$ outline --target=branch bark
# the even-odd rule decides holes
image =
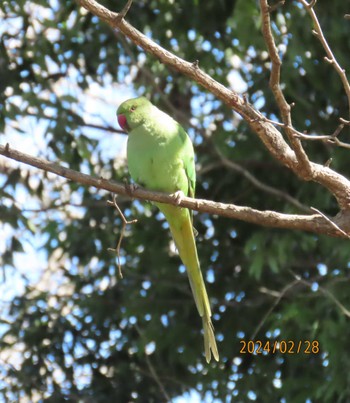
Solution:
[[[292,126],[291,107],[286,100],[280,84],[282,62],[279,56],[278,52],[272,32],[270,16],[270,9],[267,0],[260,0],[261,13],[262,19],[262,31],[264,38],[272,64],[270,78],[270,87],[272,91],[280,112],[282,120],[284,124],[284,129],[298,161],[299,168],[298,172],[303,172],[303,177],[306,181],[312,178],[312,172],[309,159],[303,148],[300,140],[296,137]]]
[[[178,57],[154,42],[128,23],[117,13],[111,11],[94,0],[76,0],[79,4],[128,38],[136,45],[155,57],[162,63],[181,73],[196,82],[230,107],[243,117],[258,136],[274,158],[293,171],[296,175],[304,180],[311,180],[320,184],[329,190],[335,197],[343,213],[350,209],[350,181],[340,174],[328,167],[309,161],[309,169],[305,170],[299,161],[294,150],[287,144],[282,135],[273,124],[267,121],[262,114],[258,111],[243,98],[217,81],[201,70],[197,63],[191,63]]]
[[[5,146],[0,145],[0,155],[26,164],[71,180],[82,185],[89,186],[138,199],[171,204],[189,208],[201,212],[218,215],[229,218],[236,219],[262,226],[277,228],[300,230],[342,238],[347,238],[346,234],[350,234],[350,212],[343,212],[339,214],[332,220],[326,219],[320,214],[301,215],[285,214],[267,210],[262,211],[248,207],[205,200],[186,197],[178,204],[177,200],[171,195],[139,188],[131,191],[123,184],[101,178],[93,177],[62,166],[58,164],[17,151],[13,149],[12,150],[8,144]]]

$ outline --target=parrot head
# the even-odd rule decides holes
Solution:
[[[118,122],[121,128],[127,132],[132,130],[143,124],[150,112],[151,102],[144,97],[139,97],[128,100],[122,103],[119,107],[117,111],[117,116]]]

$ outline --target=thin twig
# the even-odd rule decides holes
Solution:
[[[224,156],[217,146],[214,145],[214,149],[221,160],[224,166],[233,170],[239,173],[243,176],[258,189],[272,195],[284,200],[293,205],[302,211],[310,213],[310,208],[302,204],[300,201],[286,193],[262,182],[253,175],[246,169],[241,166],[235,162],[230,160]]]
[[[350,235],[348,234],[343,230],[333,221],[329,218],[323,213],[317,209],[313,207],[311,207],[311,210],[315,211],[317,213],[321,216],[331,225],[337,230],[344,236],[349,239],[350,239]]]
[[[350,126],[350,120],[347,120],[343,118],[339,118],[340,122],[345,124],[346,125]]]
[[[272,295],[277,298],[266,313],[258,324],[250,338],[250,340],[254,340],[260,330],[270,315],[280,302],[282,299],[290,289],[294,287],[298,282],[298,280],[294,280],[294,281],[286,285],[280,292],[276,293],[277,292],[272,292],[263,287],[258,291],[271,295]]]
[[[167,402],[170,402],[171,400],[168,394],[158,375],[147,354],[145,352],[145,360],[149,369],[150,373],[151,373],[153,378],[158,385]]]
[[[334,132],[330,135],[309,135],[305,133],[300,132],[293,127],[289,127],[285,124],[268,118],[262,115],[260,117],[255,119],[255,121],[262,121],[270,123],[274,125],[292,130],[295,136],[303,140],[318,141],[325,141],[337,145],[337,146],[350,149],[350,144],[343,142],[338,139],[338,136],[343,129],[346,125],[350,125],[350,121],[348,121],[342,118],[339,118],[340,123]]]
[[[350,149],[350,143],[345,143],[339,140],[338,136],[343,129],[346,125],[350,125],[350,121],[348,121],[342,118],[339,118],[340,123],[334,132],[330,135],[309,135],[298,131],[293,127],[288,128],[293,131],[294,135],[295,136],[303,140],[318,141],[325,141],[329,143],[336,144],[337,146]],[[287,126],[286,124],[276,121],[270,119],[262,115],[254,120],[259,121],[264,121],[280,127],[286,128]]]
[[[147,353],[145,351],[145,360],[152,377],[158,386],[160,390],[167,402],[171,401],[170,397],[160,379]],[[141,338],[145,338],[144,337],[140,329],[137,324],[134,324],[135,328]]]
[[[123,8],[118,14],[117,19],[120,20],[124,19],[130,8],[132,4],[133,0],[128,0],[126,4]]]
[[[255,121],[261,121],[270,123],[275,126],[278,126],[284,128],[286,127],[286,124],[270,119],[265,116],[262,115],[255,119]]]
[[[334,144],[340,147],[350,149],[350,144],[340,141],[337,136],[331,135],[309,135],[301,133],[296,133],[296,136],[302,139],[302,140],[313,141],[324,141],[331,144]]]
[[[322,45],[325,51],[327,56],[325,59],[328,63],[332,65],[339,76],[343,85],[348,101],[349,115],[350,117],[350,85],[348,80],[344,69],[340,66],[329,45],[324,35],[317,16],[314,9],[315,2],[311,1],[309,4],[306,0],[298,0],[304,7],[309,14],[313,22],[314,27],[312,32],[318,39]]]
[[[317,0],[311,0],[309,4],[309,7],[313,8],[316,4]]]
[[[109,248],[106,250],[115,252],[117,255],[118,270],[120,278],[122,279],[123,278],[120,259],[120,251],[121,243],[123,239],[126,227],[129,224],[133,224],[137,222],[137,219],[131,220],[132,221],[127,221],[124,215],[116,202],[117,196],[115,193],[113,196],[113,201],[107,201],[107,204],[115,207],[119,213],[122,220],[122,227],[121,232],[116,248]]]
[[[99,130],[106,132],[107,131],[112,133],[121,134],[125,134],[125,130],[117,129],[108,124],[104,125],[100,124],[89,123],[84,121],[78,125],[81,127],[84,127],[91,128]],[[53,117],[46,115],[45,114],[41,112],[40,117],[37,113],[27,112],[27,115],[30,116],[36,117],[38,119],[44,119],[57,122],[58,121],[57,117]]]
[[[319,291],[331,299],[340,309],[344,315],[350,318],[350,312],[333,294],[327,289],[321,286],[317,283],[318,287],[318,291]],[[312,289],[313,283],[308,281],[304,279],[292,272],[294,276],[298,282],[307,286]]]

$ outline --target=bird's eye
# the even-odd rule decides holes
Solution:
[[[136,106],[134,105],[130,107],[130,111],[132,112],[136,110]]]

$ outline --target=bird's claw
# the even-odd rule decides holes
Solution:
[[[126,192],[130,195],[131,195],[135,192],[134,191],[138,189],[139,187],[138,185],[134,183],[130,183],[126,180],[124,181],[124,185]]]
[[[183,192],[183,191],[180,190],[176,192],[171,195],[172,197],[175,201],[178,206],[181,203],[185,196]]]

